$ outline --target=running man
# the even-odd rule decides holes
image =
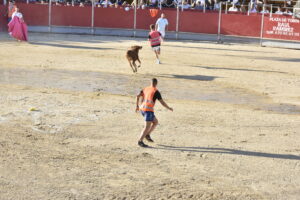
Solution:
[[[157,62],[157,64],[160,64],[161,63],[159,59],[160,51],[160,47],[162,39],[161,34],[161,33],[155,30],[155,25],[153,24],[150,25],[150,30],[149,34],[148,39],[150,42],[150,44],[156,56]]]
[[[165,17],[165,15],[166,14],[162,13],[160,18],[158,19],[156,23],[156,27],[155,30],[159,31],[161,34],[162,38],[166,37],[165,36],[165,31],[167,30],[168,26],[168,21]]]
[[[154,142],[150,136],[150,135],[158,124],[158,121],[154,114],[154,109],[155,101],[157,100],[166,108],[171,111],[173,111],[173,108],[169,107],[164,101],[162,98],[160,93],[156,87],[158,82],[156,78],[153,78],[152,81],[151,86],[149,86],[145,88],[137,95],[136,100],[136,112],[140,111],[143,116],[145,120],[145,125],[141,133],[138,143],[139,146],[144,147],[148,147],[148,145],[144,144],[143,140],[144,138],[148,141],[150,142]],[[139,106],[140,98],[142,98],[142,104],[140,105]]]

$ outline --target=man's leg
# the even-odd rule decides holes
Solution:
[[[159,56],[160,52],[160,50],[155,50],[155,52],[157,60],[157,64],[160,64]]]
[[[150,135],[153,130],[155,129],[158,124],[158,121],[156,117],[155,117],[151,124],[151,126],[148,131],[148,134],[146,135]]]
[[[143,139],[144,139],[147,134],[148,136],[148,133],[151,127],[152,121],[145,121],[145,125],[144,128],[141,133],[139,141],[143,141]]]
[[[159,60],[159,51],[156,50],[154,51],[157,59]]]
[[[154,121],[153,119],[150,129],[149,127],[148,133],[145,137],[146,140],[150,142],[154,142],[150,136],[150,135],[156,127],[158,125],[158,121],[156,117],[154,117]]]

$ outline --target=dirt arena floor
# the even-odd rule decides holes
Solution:
[[[46,34],[30,34],[30,43],[18,43],[3,33],[0,34],[0,200],[78,199],[76,200],[103,199],[156,199],[267,200],[300,200],[300,50],[294,50],[260,47],[252,45],[225,44],[185,41],[165,41],[162,48],[162,65],[155,64],[154,55],[145,39],[78,35]],[[155,142],[148,148],[137,147],[137,140],[144,123],[141,115],[135,113],[135,96],[143,87],[147,86],[151,77],[157,77],[159,81],[158,87],[167,103],[174,108],[174,112],[167,111],[158,102],[156,106],[156,115],[160,123],[152,136]],[[139,43],[143,48],[140,53],[142,65],[137,74],[133,74],[124,56],[126,48]]]

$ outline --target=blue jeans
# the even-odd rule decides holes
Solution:
[[[146,122],[147,121],[151,121],[152,122],[153,121],[155,117],[154,112],[148,111],[141,111],[141,113],[143,116]]]

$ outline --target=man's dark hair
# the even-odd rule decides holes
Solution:
[[[151,24],[150,27],[151,30],[154,30],[155,29],[155,25],[153,24]]]
[[[158,82],[156,78],[153,78],[152,81],[152,85],[157,85]]]

